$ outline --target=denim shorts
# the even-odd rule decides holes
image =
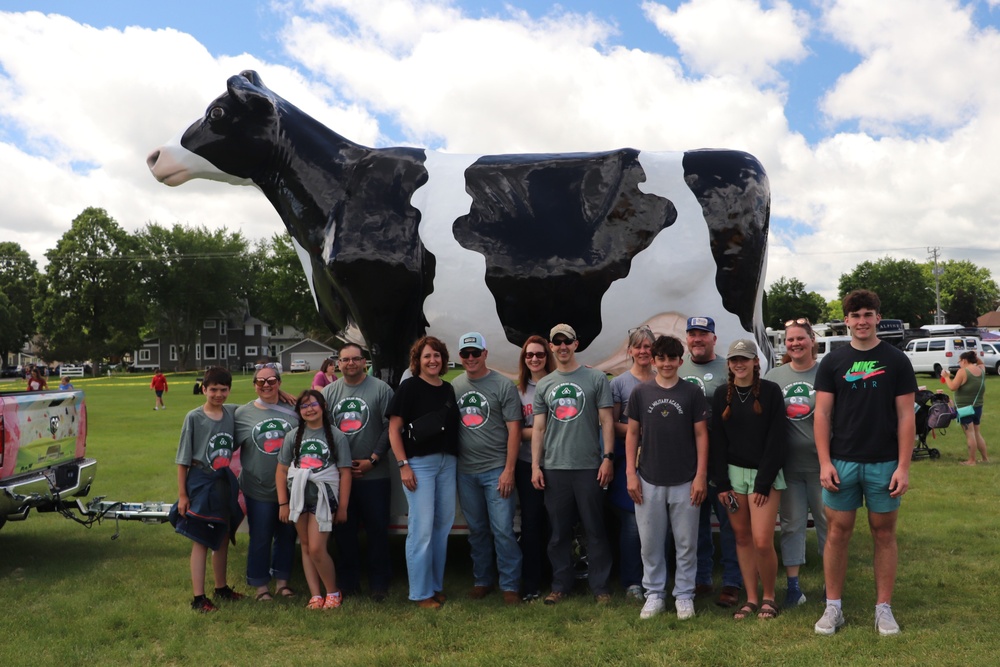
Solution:
[[[960,424],[964,427],[970,425],[980,425],[983,410],[983,406],[974,407],[974,414],[967,417],[960,418]]]
[[[873,513],[888,513],[898,510],[902,501],[900,497],[890,497],[889,486],[892,477],[898,466],[898,461],[871,463],[849,462],[833,458],[832,462],[837,472],[840,481],[838,485],[839,491],[832,492],[824,488],[822,494],[824,504],[834,510],[841,511],[855,511],[864,504]]]
[[[746,468],[733,465],[728,465],[728,473],[729,479],[735,493],[743,495],[748,495],[753,493],[756,476],[759,470],[750,468]],[[783,475],[783,471],[779,470],[772,486],[773,489],[780,491],[787,488]]]

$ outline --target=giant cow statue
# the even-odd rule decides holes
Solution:
[[[760,312],[770,206],[769,182],[761,164],[750,154],[726,150],[699,150],[682,153],[649,153],[629,148],[596,153],[491,155],[457,155],[407,147],[367,148],[343,138],[265,87],[256,72],[246,71],[227,80],[227,90],[175,141],[150,153],[147,163],[156,179],[173,187],[196,177],[258,186],[271,202],[293,238],[321,315],[334,332],[358,331],[371,353],[377,374],[394,386],[408,364],[409,345],[426,331],[453,346],[464,331],[479,330],[488,340],[491,367],[516,374],[519,347],[530,334],[546,334],[555,323],[566,322],[576,329],[584,362],[613,372],[626,365],[625,342],[629,328],[648,323],[657,333],[683,333],[684,318],[693,314],[713,316],[721,344],[752,334],[760,344],[765,367],[771,358]]]

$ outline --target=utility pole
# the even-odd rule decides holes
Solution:
[[[940,277],[944,270],[938,266],[939,247],[932,248],[928,247],[927,250],[933,260],[934,264],[932,271],[935,282],[935,290],[936,310],[934,318],[934,324],[945,324],[945,315],[941,308],[940,293]]]

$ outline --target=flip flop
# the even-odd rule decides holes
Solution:
[[[255,601],[273,601],[273,598],[270,592],[265,590],[259,593],[255,596]]]
[[[280,595],[286,598],[292,598],[296,596],[296,593],[290,588],[286,585],[287,586],[282,586],[276,589],[275,593]]]

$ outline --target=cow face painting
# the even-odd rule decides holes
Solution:
[[[760,311],[765,266],[770,200],[767,176],[757,159],[740,151],[703,150],[680,153],[651,153],[630,148],[594,153],[490,155],[455,155],[414,148],[368,148],[344,139],[268,89],[254,71],[229,78],[226,91],[176,141],[152,152],[146,161],[156,179],[173,186],[197,177],[258,186],[281,216],[303,263],[319,312],[332,330],[367,346],[376,374],[394,386],[407,365],[409,345],[424,333],[451,341],[474,326],[491,342],[490,366],[515,374],[520,345],[532,334],[545,334],[557,322],[570,322],[578,332],[581,362],[612,372],[627,368],[626,330],[646,323],[656,333],[683,335],[684,319],[696,313],[715,318],[720,344],[753,335],[769,360]]]

